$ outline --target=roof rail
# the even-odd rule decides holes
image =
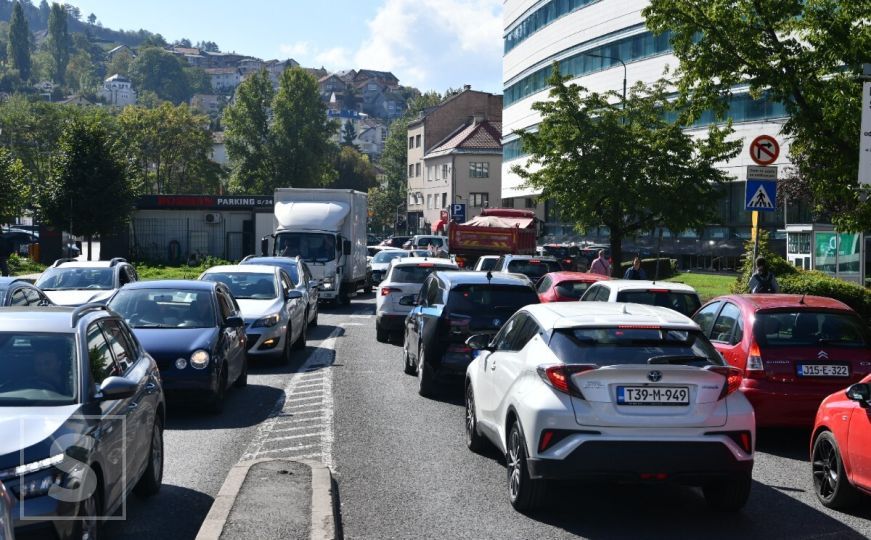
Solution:
[[[55,261],[51,266],[53,267],[57,267],[64,263],[70,262],[74,262],[78,259],[72,258],[60,258]]]
[[[112,312],[109,307],[103,304],[91,303],[87,303],[74,309],[71,315],[71,327],[74,328],[82,317],[89,312],[93,311],[104,310],[110,313]]]
[[[252,254],[246,256],[242,259],[241,259],[240,263],[244,262],[255,257],[256,256]]]
[[[115,257],[110,260],[109,267],[113,267],[119,263],[125,263],[127,262],[126,258],[120,257]]]

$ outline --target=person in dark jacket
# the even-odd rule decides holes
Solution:
[[[767,262],[763,257],[756,258],[756,269],[749,281],[749,289],[751,294],[756,294],[779,293],[779,286],[773,273],[768,269]]]
[[[641,266],[641,260],[637,255],[633,260],[632,266],[629,267],[624,275],[624,279],[629,280],[646,280],[647,278],[645,270]]]
[[[0,275],[5,276],[10,276],[10,272],[8,264],[8,258],[14,251],[14,247],[12,239],[5,234],[0,234]]]

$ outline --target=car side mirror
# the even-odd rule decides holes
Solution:
[[[343,254],[348,255],[352,254],[351,253],[352,246],[350,240],[343,240],[342,245],[343,250]]]
[[[319,289],[321,285],[322,284],[320,280],[315,279],[308,281],[308,287],[311,289]]]
[[[115,376],[109,376],[101,384],[99,388],[98,398],[103,401],[107,401],[125,399],[133,396],[136,392],[138,388],[138,384],[131,380],[123,377]]]
[[[871,407],[871,385],[864,383],[857,383],[847,388],[846,393],[849,399],[859,402],[865,408]]]
[[[225,325],[229,327],[241,327],[245,326],[244,320],[240,317],[236,316],[230,316],[225,320]]]
[[[406,306],[414,306],[418,305],[417,299],[416,295],[404,295],[399,300],[399,305]]]
[[[490,344],[491,342],[491,336],[488,334],[476,334],[469,337],[466,341],[466,345],[470,347],[473,350],[491,350]]]
[[[302,298],[303,296],[301,292],[297,290],[291,290],[286,293],[286,299],[289,300],[293,300]]]

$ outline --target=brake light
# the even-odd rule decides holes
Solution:
[[[569,365],[559,364],[555,365],[538,366],[538,372],[543,381],[559,391],[568,394],[577,396],[583,398],[582,393],[571,384],[571,376],[577,374],[597,369],[597,365]]]
[[[392,287],[382,287],[381,290],[381,296],[386,296],[393,292],[402,292],[402,290],[398,288]]]
[[[653,293],[666,293],[671,292],[667,289],[648,289],[648,291],[646,292]]]
[[[537,259],[531,259],[530,258],[529,263],[534,264],[540,264],[541,261]]]
[[[718,399],[722,399],[739,389],[743,376],[743,371],[738,368],[730,366],[712,366],[705,368],[708,370],[724,376],[726,380],[720,395]]]
[[[562,261],[566,264],[571,264],[572,262],[572,260],[570,259],[565,259]]]
[[[416,266],[423,268],[433,267],[434,266],[433,263],[420,263]]]
[[[460,344],[449,344],[445,350],[449,353],[453,353],[466,354],[471,353],[472,349],[467,345],[462,343]]]
[[[657,325],[618,325],[617,329],[642,329],[657,330],[661,330],[661,326]]]
[[[761,351],[757,343],[753,342],[751,345],[745,369],[745,374],[747,378],[756,379],[764,377],[764,365],[761,356]]]

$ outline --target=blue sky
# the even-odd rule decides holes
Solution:
[[[470,84],[476,89],[501,93],[501,0],[250,0],[243,2],[235,0],[68,0],[81,9],[83,18],[93,12],[105,27],[129,30],[145,29],[162,34],[170,42],[185,37],[195,43],[200,40],[215,41],[224,51],[233,51],[266,59],[292,57],[307,67],[325,67],[329,69],[365,68],[393,71],[403,84],[413,85],[423,90],[438,90]]]

